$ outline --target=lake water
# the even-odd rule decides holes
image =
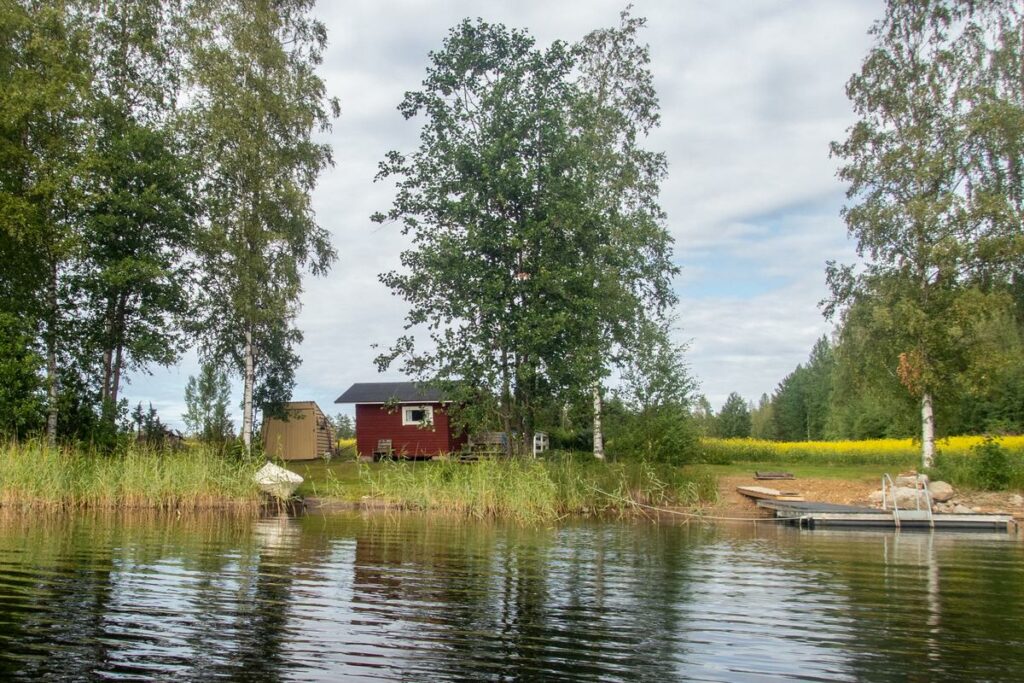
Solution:
[[[438,517],[343,514],[249,519],[223,515],[193,517],[29,514],[0,511],[0,679],[111,678],[298,680],[780,680],[1019,681],[1024,667],[1024,543],[1010,535],[825,532],[761,526],[705,526],[640,522],[580,522],[533,530]]]

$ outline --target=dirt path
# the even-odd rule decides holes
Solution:
[[[851,505],[868,505],[868,495],[879,486],[874,480],[858,480],[811,478],[801,478],[793,480],[773,480],[763,481],[757,480],[752,476],[723,476],[719,478],[719,503],[716,510],[738,516],[768,516],[768,512],[756,506],[753,500],[736,492],[737,486],[757,486],[797,492],[808,500]]]
[[[757,507],[753,500],[736,492],[737,486],[758,486],[800,493],[806,500],[840,504],[871,506],[869,495],[880,487],[875,478],[860,480],[818,478],[799,478],[792,480],[757,480],[752,476],[721,476],[718,483],[719,491],[719,502],[715,509],[717,514],[753,517],[770,515],[767,511]],[[1016,504],[1015,492],[979,492],[965,491],[958,492],[957,500],[980,512],[1002,512],[1012,514],[1018,519],[1024,519],[1024,506]]]

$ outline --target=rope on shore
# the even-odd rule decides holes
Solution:
[[[628,503],[638,507],[658,512],[703,520],[748,522],[756,524],[762,522],[794,521],[802,519],[805,516],[779,517],[737,517],[708,515],[697,512],[688,512],[643,504],[631,499],[604,491],[593,486],[588,486],[594,491],[613,499]]]

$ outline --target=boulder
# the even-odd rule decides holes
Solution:
[[[972,509],[964,505],[960,504],[955,504],[953,508],[952,512],[956,514],[970,514],[974,511]]]
[[[300,475],[280,467],[268,461],[254,476],[255,481],[264,491],[280,498],[288,498],[304,480]]]
[[[893,502],[894,497],[896,504],[900,509],[916,508],[919,494],[919,488],[897,486],[891,490],[890,494],[885,502],[891,509]],[[877,490],[868,495],[868,499],[871,503],[881,507],[883,501],[883,490]],[[923,506],[926,502],[922,494],[919,500]]]
[[[928,489],[933,501],[940,502],[946,502],[954,498],[955,492],[952,486],[946,482],[942,481],[936,481],[928,484]]]
[[[894,482],[897,487],[901,487],[920,488],[928,485],[929,479],[927,475],[912,473],[902,473],[895,478]]]

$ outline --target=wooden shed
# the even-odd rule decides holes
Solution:
[[[264,420],[262,427],[262,439],[267,456],[287,460],[308,460],[321,457],[326,453],[333,454],[335,447],[334,427],[316,403],[311,401],[285,403],[286,419],[270,417]]]
[[[361,456],[390,456],[412,458],[423,458],[459,451],[466,442],[465,436],[455,433],[446,410],[451,403],[436,389],[412,382],[356,383],[337,399],[336,403],[355,403],[357,450]]]

